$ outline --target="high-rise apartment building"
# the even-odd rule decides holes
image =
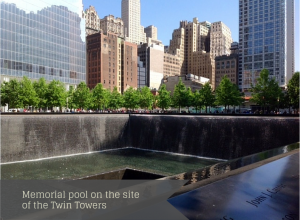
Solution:
[[[156,27],[152,25],[149,26],[145,28],[144,27],[144,31],[145,33],[147,38],[149,37],[153,39],[153,40],[157,40],[157,27]]]
[[[94,7],[95,6],[88,6],[90,7],[83,12],[85,20],[86,26],[85,24],[86,30],[86,36],[99,32],[100,28],[100,19]]]
[[[71,84],[78,84],[86,79],[86,56],[85,33],[85,22],[82,16],[82,2],[80,1],[76,4],[72,3],[68,0],[61,2],[57,5],[53,5],[53,1],[49,0],[40,1],[38,5],[35,0],[25,0],[19,1],[13,0],[9,2],[0,0],[1,10],[1,19],[0,34],[1,38],[0,57],[0,64],[1,80],[7,81],[12,78],[22,78],[24,75],[31,79],[45,78],[47,81],[58,80],[66,84],[66,87]]]
[[[265,68],[269,70],[270,77],[274,77],[281,87],[285,87],[294,72],[294,0],[239,0],[239,41],[240,45],[239,68],[239,77],[238,77],[240,89],[247,91],[251,87],[251,83],[255,84],[261,70]]]
[[[104,88],[112,91],[115,86],[119,92],[122,93],[131,86],[137,89],[137,45],[132,43],[126,42],[115,33],[110,33],[104,34],[102,30],[100,32],[92,35],[87,36],[87,57],[88,61],[87,76],[87,84],[90,89],[94,88],[98,83],[102,84]]]
[[[122,4],[121,9],[122,19],[124,23],[126,40],[127,41],[138,44],[146,42],[146,35],[144,32],[144,27],[141,26],[140,21],[140,0],[122,0]]]

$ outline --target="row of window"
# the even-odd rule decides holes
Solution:
[[[21,71],[37,73],[51,75],[63,77],[78,79],[84,79],[85,74],[81,74],[74,71],[70,71],[43,66],[36,65],[27,63],[17,62],[9,60],[5,60],[1,59],[0,62],[1,70],[4,69],[9,69]]]

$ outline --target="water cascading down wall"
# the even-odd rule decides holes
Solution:
[[[231,116],[157,115],[136,115],[112,114],[52,115],[1,115],[1,159],[2,163],[84,153],[105,150],[129,147],[170,152],[224,159],[231,159],[294,143],[299,141],[299,117],[253,117]]]

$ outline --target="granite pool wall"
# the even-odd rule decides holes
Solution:
[[[69,155],[129,147],[186,154],[223,159],[231,159],[294,143],[299,141],[299,117],[256,117],[234,116],[210,116],[188,115],[149,115],[105,114],[73,114],[25,115],[3,115],[1,117],[1,163]]]

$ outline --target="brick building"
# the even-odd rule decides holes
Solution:
[[[122,93],[130,86],[137,88],[137,45],[126,42],[122,39],[118,38],[117,34],[111,33],[104,34],[101,30],[100,32],[92,35],[87,36],[87,84],[90,89],[94,88],[98,83],[102,83],[103,87],[111,91],[116,86],[119,92]]]

